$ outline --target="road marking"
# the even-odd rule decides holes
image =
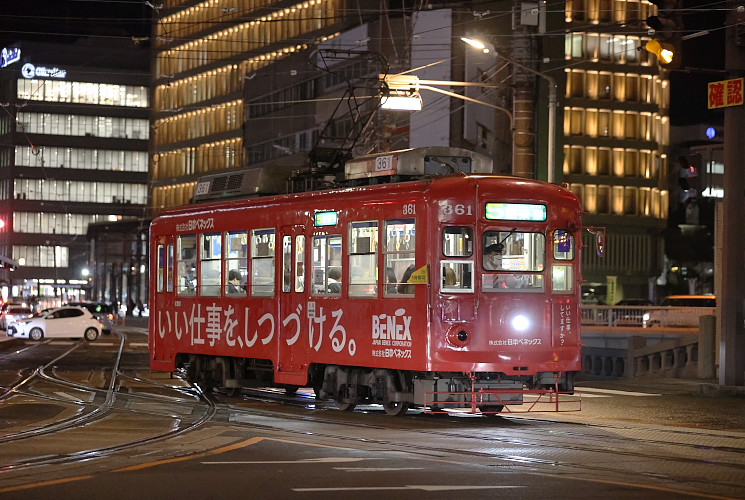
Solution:
[[[595,388],[575,387],[575,389],[584,395],[587,392],[607,394],[615,395],[630,396],[646,397],[653,396],[661,396],[661,394],[653,393],[647,393],[628,391]],[[609,397],[609,396],[587,395],[593,397]]]
[[[81,476],[60,479],[40,482],[21,485],[8,487],[4,488],[0,488],[0,493],[20,491],[39,487],[57,485],[77,481],[90,479],[94,477],[93,475],[87,475]]]
[[[388,472],[410,470],[424,470],[424,468],[418,467],[384,467],[378,468],[370,467],[366,468],[342,467],[335,467],[332,469],[347,472]]]
[[[525,488],[525,486],[508,485],[486,486],[452,485],[404,485],[406,486],[374,487],[356,487],[316,488],[293,488],[292,491],[301,492],[331,492],[354,491],[377,491],[412,490],[431,491],[429,492],[440,491],[474,490],[497,489],[508,489]]]
[[[367,460],[366,458],[344,457],[323,457],[317,458],[295,460],[273,461],[221,461],[201,462],[202,464],[211,465],[242,464],[290,464],[313,463],[334,463],[357,462]]]

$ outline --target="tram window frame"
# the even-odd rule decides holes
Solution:
[[[251,229],[251,297],[273,297],[276,284],[276,230],[272,228]],[[261,241],[264,236],[268,237],[266,241]],[[266,283],[259,280],[268,280]]]
[[[482,268],[488,272],[521,272],[525,273],[536,272],[543,272],[546,268],[546,237],[544,233],[533,231],[519,231],[515,228],[511,230],[487,230],[483,232],[483,243]],[[497,243],[503,247],[500,257],[498,267],[489,267],[487,259],[487,248]],[[543,246],[532,253],[527,247],[535,246],[536,242]],[[526,245],[526,235],[532,235],[533,241],[530,245]],[[520,240],[516,236],[523,236]]]
[[[306,239],[305,235],[296,235],[295,240],[295,283],[294,288],[296,293],[301,293],[305,291],[305,249],[306,245],[305,243]]]
[[[174,290],[174,278],[173,280],[175,265],[175,246],[173,243],[169,243],[167,247],[167,253],[166,276],[166,292],[171,294]]]
[[[474,248],[474,231],[472,227],[468,226],[445,226],[442,231],[442,251],[444,256],[452,258],[457,257],[472,257]],[[464,247],[463,251],[458,251],[458,246]],[[453,237],[457,235],[460,237]]]
[[[225,232],[225,242],[223,254],[225,262],[224,272],[225,276],[224,285],[225,295],[229,297],[243,297],[247,295],[246,284],[249,275],[248,268],[248,230],[240,230],[238,231],[229,231]],[[241,282],[239,288],[239,292],[229,292],[230,271],[236,270],[241,273]]]
[[[292,260],[293,256],[292,247],[292,235],[284,235],[282,238],[282,292],[287,293],[291,292],[293,287],[292,278]]]
[[[312,279],[311,294],[317,296],[340,296],[343,289],[343,262],[342,251],[343,239],[341,234],[326,234],[324,235],[314,235],[312,238],[311,261],[312,273]],[[339,282],[338,292],[333,282],[329,283],[329,274],[335,274],[337,270],[339,275],[338,284]]]
[[[178,244],[178,250],[176,276],[178,282],[177,291],[177,295],[182,296],[196,296],[196,292],[198,283],[197,265],[198,245],[197,233],[190,234],[180,235],[177,240]]]
[[[383,247],[383,259],[385,268],[384,297],[396,297],[413,298],[415,294],[415,285],[406,282],[416,269],[416,218],[402,218],[400,219],[391,219],[384,221],[384,233],[385,243]],[[405,248],[401,251],[401,241],[398,236],[402,234],[399,229],[403,229]],[[395,226],[396,228],[392,233],[391,228]],[[408,233],[408,239],[405,238]]]
[[[199,292],[199,296],[210,297],[215,297],[220,296],[222,287],[222,233],[204,233],[200,234],[200,249],[199,264],[200,270],[199,281],[200,285]]]
[[[475,289],[473,277],[473,272],[475,264],[473,260],[441,260],[440,269],[440,281],[442,293],[473,293]],[[448,274],[448,270],[453,271]]]
[[[369,298],[378,296],[378,251],[379,225],[378,221],[355,221],[349,223],[349,268],[350,272],[349,281],[349,296],[357,298]]]
[[[571,294],[574,290],[574,266],[571,264],[554,264],[552,267],[552,272],[551,276],[552,282],[552,292],[560,294]]]
[[[158,293],[162,293],[165,289],[166,259],[166,249],[164,244],[158,244],[156,249],[157,263],[157,275],[156,280],[157,282],[156,289]]]
[[[576,247],[574,235],[571,231],[563,229],[557,229],[552,232],[553,240],[553,255],[555,260],[567,261],[574,260],[576,253]],[[562,245],[566,245],[568,249],[562,251]]]

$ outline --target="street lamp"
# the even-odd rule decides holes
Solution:
[[[507,109],[494,104],[485,102],[439,88],[433,85],[450,86],[466,86],[486,88],[499,88],[499,86],[490,84],[469,82],[430,80],[421,80],[415,75],[403,73],[394,75],[379,75],[387,88],[381,98],[381,108],[391,110],[414,110],[418,111],[422,109],[422,101],[419,90],[428,90],[452,97],[490,107],[506,113],[510,120],[510,127],[513,127],[513,114]]]
[[[554,78],[531,68],[499,53],[495,50],[493,44],[468,37],[461,37],[461,40],[486,54],[492,54],[503,59],[514,66],[522,70],[544,79],[548,82],[549,92],[548,128],[547,147],[548,151],[547,170],[548,168],[547,178],[548,182],[555,183],[555,147],[557,95],[557,84]],[[515,162],[513,162],[513,173],[515,168]],[[513,149],[515,148],[513,139]]]

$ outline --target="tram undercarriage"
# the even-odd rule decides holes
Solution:
[[[319,399],[333,399],[339,408],[350,412],[358,405],[381,404],[388,415],[402,415],[410,408],[422,408],[430,412],[444,412],[455,410],[493,414],[502,412],[545,411],[576,411],[565,407],[579,405],[579,396],[565,398],[559,410],[560,397],[574,395],[574,373],[560,373],[546,372],[533,376],[507,377],[499,373],[473,373],[417,372],[400,370],[332,365],[312,365],[309,374],[309,383]],[[274,383],[272,361],[254,359],[197,355],[192,355],[181,365],[186,368],[188,378],[207,391],[217,388],[233,396],[242,388],[275,386],[284,388],[289,393],[294,393],[298,387]]]

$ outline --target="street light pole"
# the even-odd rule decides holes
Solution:
[[[745,106],[730,106],[725,109],[724,126],[725,130],[724,141],[724,197],[721,207],[723,211],[721,261],[721,297],[716,298],[719,302],[721,321],[721,333],[719,381],[721,385],[745,385],[745,244],[742,237],[743,220],[745,216],[745,171],[742,164],[745,159],[745,142],[741,140],[741,132],[745,127]],[[736,3],[730,0],[727,4],[730,9],[726,25],[725,69],[733,77],[741,76],[745,66],[745,58],[744,49],[737,45],[737,34]]]
[[[547,166],[548,171],[547,176],[547,181],[551,183],[555,183],[556,137],[556,109],[558,104],[557,97],[557,84],[555,79],[550,76],[533,69],[528,66],[503,55],[495,50],[492,44],[488,44],[472,38],[462,37],[460,39],[468,44],[481,50],[485,53],[493,53],[494,55],[503,59],[517,68],[544,79],[548,82],[549,98],[547,144],[548,153]],[[514,142],[512,147],[515,148]]]

